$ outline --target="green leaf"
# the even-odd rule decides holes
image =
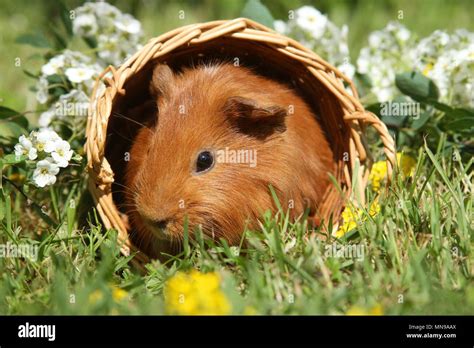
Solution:
[[[444,104],[440,102],[432,102],[432,105],[437,109],[444,112],[446,115],[445,117],[453,119],[457,119],[462,117],[469,118],[474,118],[474,111],[462,108],[452,108],[451,106]]]
[[[39,78],[39,74],[35,74],[25,69],[23,69],[24,74],[27,76],[32,78],[36,80]]]
[[[396,85],[401,92],[409,96],[418,101],[423,102],[427,102],[430,100],[436,101],[439,96],[439,92],[437,87],[432,80],[426,77],[422,74],[415,72],[404,72],[406,73],[397,74],[395,81]]]
[[[416,131],[422,128],[432,116],[431,112],[427,111],[425,111],[416,119],[414,119],[411,125],[411,128]]]
[[[81,162],[83,158],[82,156],[76,153],[71,159],[76,162]]]
[[[241,13],[241,16],[251,19],[264,25],[268,27],[273,28],[274,19],[267,7],[262,4],[259,0],[248,0]]]
[[[17,139],[22,135],[27,133],[27,132],[24,128],[17,124],[18,123],[8,121],[0,120],[0,133],[1,137],[7,139],[11,141]]]
[[[3,194],[3,190],[0,190],[0,222],[5,216],[6,207],[5,204],[5,199]],[[0,169],[1,167],[1,160],[0,162]]]
[[[432,105],[437,109],[445,113],[444,117],[440,120],[440,128],[446,131],[451,131],[461,133],[472,133],[474,130],[474,111],[462,108],[452,108],[451,106],[438,102],[433,102]]]
[[[8,155],[3,156],[1,160],[3,164],[8,164],[10,165],[20,163],[26,160],[27,158],[27,156],[26,155],[18,156],[14,154],[8,154]]]
[[[84,37],[84,40],[89,47],[92,48],[96,48],[97,46],[97,40],[93,37]]]
[[[51,24],[50,25],[50,29],[55,41],[55,47],[59,50],[61,50],[67,48],[67,41],[58,30],[57,30],[55,25]]]
[[[69,37],[73,36],[72,22],[71,20],[69,11],[63,1],[59,1],[58,3],[60,10],[60,14],[61,20],[64,26]]]
[[[44,59],[44,55],[43,55],[39,53],[35,53],[27,57],[27,60],[30,61],[42,61]]]
[[[0,106],[0,120],[4,121],[8,121],[16,123],[20,126],[26,129],[28,128],[28,120],[20,113],[14,110],[7,107]]]
[[[41,34],[37,33],[35,34],[27,34],[21,35],[16,38],[15,42],[21,44],[25,44],[41,48],[51,48],[51,46],[47,39]]]
[[[64,80],[63,79],[60,75],[56,74],[52,74],[54,75],[49,75],[47,78],[48,84],[59,84],[63,83]]]
[[[453,120],[448,120],[447,122],[443,119],[441,125],[443,129],[452,131],[461,132],[467,132],[469,133],[474,131],[474,118],[464,117]]]

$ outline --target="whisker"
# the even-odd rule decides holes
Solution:
[[[152,132],[146,125],[138,121],[128,117],[118,112],[114,111],[112,114],[112,118],[114,116],[116,116],[132,122],[139,125],[144,128],[148,129],[151,133]]]

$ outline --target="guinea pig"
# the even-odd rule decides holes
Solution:
[[[289,210],[292,219],[301,216],[307,209],[315,216],[329,182],[329,173],[334,173],[335,165],[331,149],[315,115],[304,101],[288,86],[261,76],[247,68],[221,63],[187,68],[178,74],[161,63],[155,66],[150,84],[150,92],[155,105],[150,124],[140,129],[132,145],[125,173],[126,204],[135,243],[151,257],[159,256],[161,252],[175,253],[183,238],[186,224],[191,239],[196,228],[200,228],[205,235],[218,240],[222,238],[232,245],[240,243],[245,228],[258,228],[258,221],[266,210],[278,211],[269,186],[274,190],[282,207]]]

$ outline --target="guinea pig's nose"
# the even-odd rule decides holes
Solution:
[[[162,230],[166,229],[166,228],[168,224],[169,220],[158,220],[153,222],[155,226]]]

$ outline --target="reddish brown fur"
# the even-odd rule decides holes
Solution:
[[[290,200],[294,200],[293,217],[301,215],[307,206],[315,212],[329,182],[328,172],[333,172],[334,166],[332,152],[315,117],[302,99],[293,91],[279,83],[259,76],[247,69],[226,64],[199,67],[183,71],[180,75],[174,74],[165,66],[157,66],[150,86],[157,99],[159,114],[155,127],[141,129],[133,144],[126,172],[127,200],[133,228],[141,241],[140,247],[153,256],[159,251],[166,251],[174,241],[182,241],[184,218],[188,217],[191,235],[193,226],[202,225],[203,232],[217,239],[222,237],[232,244],[239,243],[246,225],[250,227],[258,226],[257,221],[265,210],[275,211],[275,205],[269,190],[269,185],[273,186],[283,206],[287,207]],[[260,135],[258,127],[251,135],[236,126],[236,119],[248,120],[249,115],[239,118],[239,106],[228,102],[234,97],[247,98],[254,101],[257,106],[276,113],[294,106],[294,114],[283,115],[283,127],[267,126],[276,128]],[[257,166],[253,168],[246,164],[216,163],[209,172],[195,175],[193,171],[197,155],[203,149],[257,149]],[[152,221],[170,219],[165,237],[160,229],[155,228]],[[179,114],[179,105],[184,105],[186,114]],[[184,202],[184,208],[179,206]]]

